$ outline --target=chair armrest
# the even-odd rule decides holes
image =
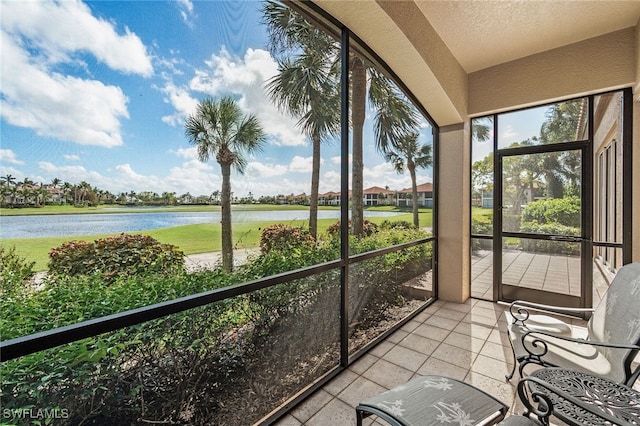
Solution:
[[[616,418],[601,410],[595,409],[593,405],[585,403],[579,399],[546,382],[535,377],[528,376],[521,379],[518,384],[517,389],[519,397],[526,409],[524,414],[528,417],[531,413],[535,415],[545,424],[549,424],[548,419],[553,411],[553,404],[548,395],[542,392],[531,389],[530,383],[534,383],[539,386],[567,401],[583,410],[603,419],[610,422],[615,425],[626,424],[629,423],[621,423],[620,419]],[[529,399],[527,387],[531,395]],[[538,403],[536,408],[533,403]]]
[[[593,308],[574,308],[542,304],[530,302],[523,300],[514,300],[509,306],[509,312],[514,319],[514,323],[520,323],[525,326],[525,321],[529,318],[530,314],[528,309],[538,312],[550,314],[560,314],[583,313],[587,312],[591,313],[595,312]]]
[[[566,336],[562,336],[542,331],[530,330],[522,335],[522,340],[523,344],[527,336],[533,336],[532,344],[538,343],[546,344],[543,338],[535,338],[535,335],[541,335],[570,342],[587,345],[618,349],[635,350],[640,350],[640,346],[631,344],[621,343],[613,343],[592,341],[580,338],[575,338]]]

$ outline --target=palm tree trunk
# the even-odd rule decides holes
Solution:
[[[311,187],[310,206],[309,230],[314,239],[317,239],[318,209],[318,203],[320,168],[320,153],[321,149],[320,147],[321,141],[319,136],[314,136],[312,141],[313,145],[312,172]]]
[[[414,225],[417,229],[419,226],[418,201],[417,182],[415,169],[416,167],[413,161],[408,161],[407,167],[410,173],[411,180],[412,184],[412,205],[413,219]]]
[[[222,176],[221,201],[221,225],[222,259],[222,269],[227,272],[231,272],[233,268],[233,252],[232,239],[231,216],[231,188],[230,181],[231,163],[220,163]]]
[[[363,231],[363,138],[363,128],[365,119],[366,97],[366,71],[363,62],[359,57],[355,56],[351,62],[352,94],[352,113],[353,137],[352,160],[352,231],[355,236],[363,236]]]

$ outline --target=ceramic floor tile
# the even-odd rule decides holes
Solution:
[[[479,353],[485,343],[484,340],[475,338],[468,335],[463,334],[455,332],[451,332],[445,339],[443,343],[445,343],[463,349],[470,351],[474,353]]]
[[[418,375],[440,375],[462,380],[467,376],[469,370],[432,357],[425,362],[417,372]]]
[[[364,377],[358,377],[346,388],[337,397],[344,402],[355,408],[359,403],[384,392],[388,389]]]
[[[415,329],[413,333],[434,340],[442,342],[451,331],[426,323],[422,325]]]
[[[328,403],[333,399],[332,395],[323,389],[320,389],[295,408],[291,413],[296,419],[304,424],[306,422],[323,408]]]
[[[429,355],[398,345],[385,354],[383,358],[385,360],[402,367],[412,372],[417,371],[424,362],[425,362]]]
[[[350,406],[339,399],[333,399],[315,415],[305,423],[308,426],[325,426],[330,425],[341,426],[354,425],[356,422],[355,408]]]
[[[408,348],[426,355],[431,355],[432,353],[437,347],[441,342],[434,340],[415,334],[410,334],[402,339],[398,344],[399,345]]]
[[[462,368],[469,369],[471,366],[476,356],[477,355],[469,350],[464,349],[444,343],[443,343],[433,352],[432,357],[455,365]]]
[[[404,383],[410,379],[413,375],[415,370],[408,370],[385,360],[381,359],[369,368],[362,376],[376,383],[389,389]]]

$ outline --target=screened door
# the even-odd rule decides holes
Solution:
[[[584,196],[591,191],[589,182],[584,178],[585,168],[589,167],[586,142],[574,142],[566,144],[533,146],[523,146],[497,150],[497,176],[496,201],[497,205],[496,230],[494,237],[494,263],[501,266],[494,269],[499,287],[499,300],[525,299],[533,302],[576,307],[590,306],[592,258],[591,254],[590,217],[584,213],[592,211],[591,198]]]

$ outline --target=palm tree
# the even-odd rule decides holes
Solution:
[[[277,53],[294,53],[299,56],[293,61],[281,61],[280,74],[273,81],[282,81],[280,92],[276,92],[276,103],[288,109],[292,115],[299,118],[299,124],[314,143],[314,162],[317,156],[319,174],[319,150],[314,139],[337,133],[340,125],[337,113],[340,109],[339,99],[340,75],[338,68],[340,61],[340,48],[336,41],[307,21],[296,12],[284,5],[268,1],[264,9],[264,21],[269,27],[271,50]],[[376,137],[388,138],[377,142],[379,147],[383,147],[390,141],[390,137],[406,133],[415,127],[415,112],[397,90],[388,90],[393,86],[390,81],[357,54],[352,54],[349,59],[351,99],[351,119],[353,146],[352,155],[352,231],[355,236],[363,235],[363,129],[366,117],[366,107],[367,95],[373,107],[377,109],[376,120]],[[313,175],[311,201],[317,204],[317,190],[314,195]],[[292,81],[295,77],[300,81]]]
[[[16,185],[16,179],[13,175],[9,174],[6,174],[8,175],[2,177],[2,181],[8,186]]]
[[[7,194],[11,196],[11,200],[10,207],[13,208],[15,202],[15,198],[17,191],[10,188],[13,186],[15,190],[15,188],[17,184],[16,178],[12,175],[10,174],[6,174],[8,175],[1,177],[3,186],[6,185],[6,189],[4,191],[5,194]]]
[[[246,165],[245,153],[249,154],[261,150],[265,140],[265,134],[257,118],[253,115],[243,116],[237,101],[230,97],[225,96],[218,100],[208,97],[199,102],[195,113],[187,118],[185,125],[185,133],[191,144],[196,146],[200,161],[207,161],[213,157],[220,165],[222,177],[221,194],[221,206],[222,268],[226,271],[231,271],[233,267],[233,256],[231,218],[231,191],[230,176],[232,167],[242,174]]]
[[[317,237],[318,191],[320,178],[321,146],[322,141],[340,130],[340,112],[339,65],[335,42],[330,36],[314,28],[301,16],[290,9],[278,3],[266,2],[263,8],[264,21],[268,27],[271,50],[274,55],[285,53],[290,56],[278,61],[278,74],[269,81],[266,86],[268,95],[281,111],[287,111],[298,120],[297,125],[312,142],[312,171],[310,203],[309,231],[313,237]],[[297,42],[300,38],[304,38],[301,48]],[[333,52],[322,56],[317,52]],[[298,32],[288,30],[298,28]]]
[[[418,204],[418,199],[416,175],[416,168],[420,167],[423,168],[432,165],[433,161],[431,153],[431,145],[424,144],[420,145],[418,141],[419,133],[412,132],[402,136],[396,140],[392,147],[389,147],[385,157],[393,166],[398,173],[403,173],[405,169],[409,171],[412,184],[412,209],[414,226],[419,227]]]

